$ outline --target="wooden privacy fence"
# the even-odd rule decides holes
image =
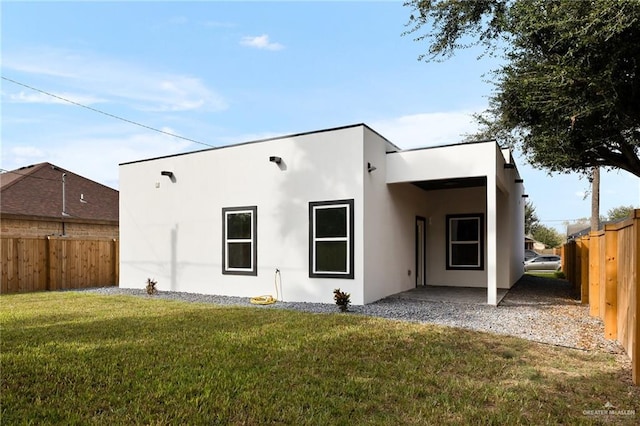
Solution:
[[[117,239],[101,239],[58,237],[23,238],[3,236],[0,240],[1,260],[1,279],[0,294],[17,293],[118,285],[119,265],[119,243]]]
[[[606,339],[616,340],[621,344],[632,361],[633,382],[640,386],[640,209],[636,209],[630,217],[619,223],[605,225],[604,230],[581,237],[564,245],[562,255],[563,269],[567,278],[580,292],[582,303],[588,303],[590,315],[599,317],[604,321]]]

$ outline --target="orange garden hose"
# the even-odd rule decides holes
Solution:
[[[278,292],[278,278],[280,278],[280,286],[281,284],[281,278],[279,269],[276,269],[274,279],[275,292],[276,296],[275,298],[271,295],[266,295],[253,297],[249,300],[252,304],[263,305],[273,304],[277,302],[277,298],[279,297]]]

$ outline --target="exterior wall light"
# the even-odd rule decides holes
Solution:
[[[161,171],[161,175],[169,177],[169,179],[173,180],[174,175],[172,171]]]
[[[369,162],[367,164],[367,171],[370,173],[376,170],[377,168],[374,166]]]
[[[270,156],[269,159],[270,162],[274,162],[275,164],[280,165],[282,161],[281,157],[275,156]]]

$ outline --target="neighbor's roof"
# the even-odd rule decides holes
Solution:
[[[65,212],[68,217],[82,219],[112,221],[119,221],[119,192],[113,189],[46,162],[24,167],[0,174],[0,214],[5,214],[62,218],[63,206],[63,193],[62,176],[65,172],[64,198]]]

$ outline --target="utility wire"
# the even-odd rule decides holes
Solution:
[[[192,139],[168,132],[142,124],[107,112],[82,104],[65,98],[43,90],[34,87],[17,81],[4,76],[1,76],[2,79],[46,95],[63,101],[110,117],[141,127],[160,133],[195,143],[214,148],[216,146],[209,144]]]

